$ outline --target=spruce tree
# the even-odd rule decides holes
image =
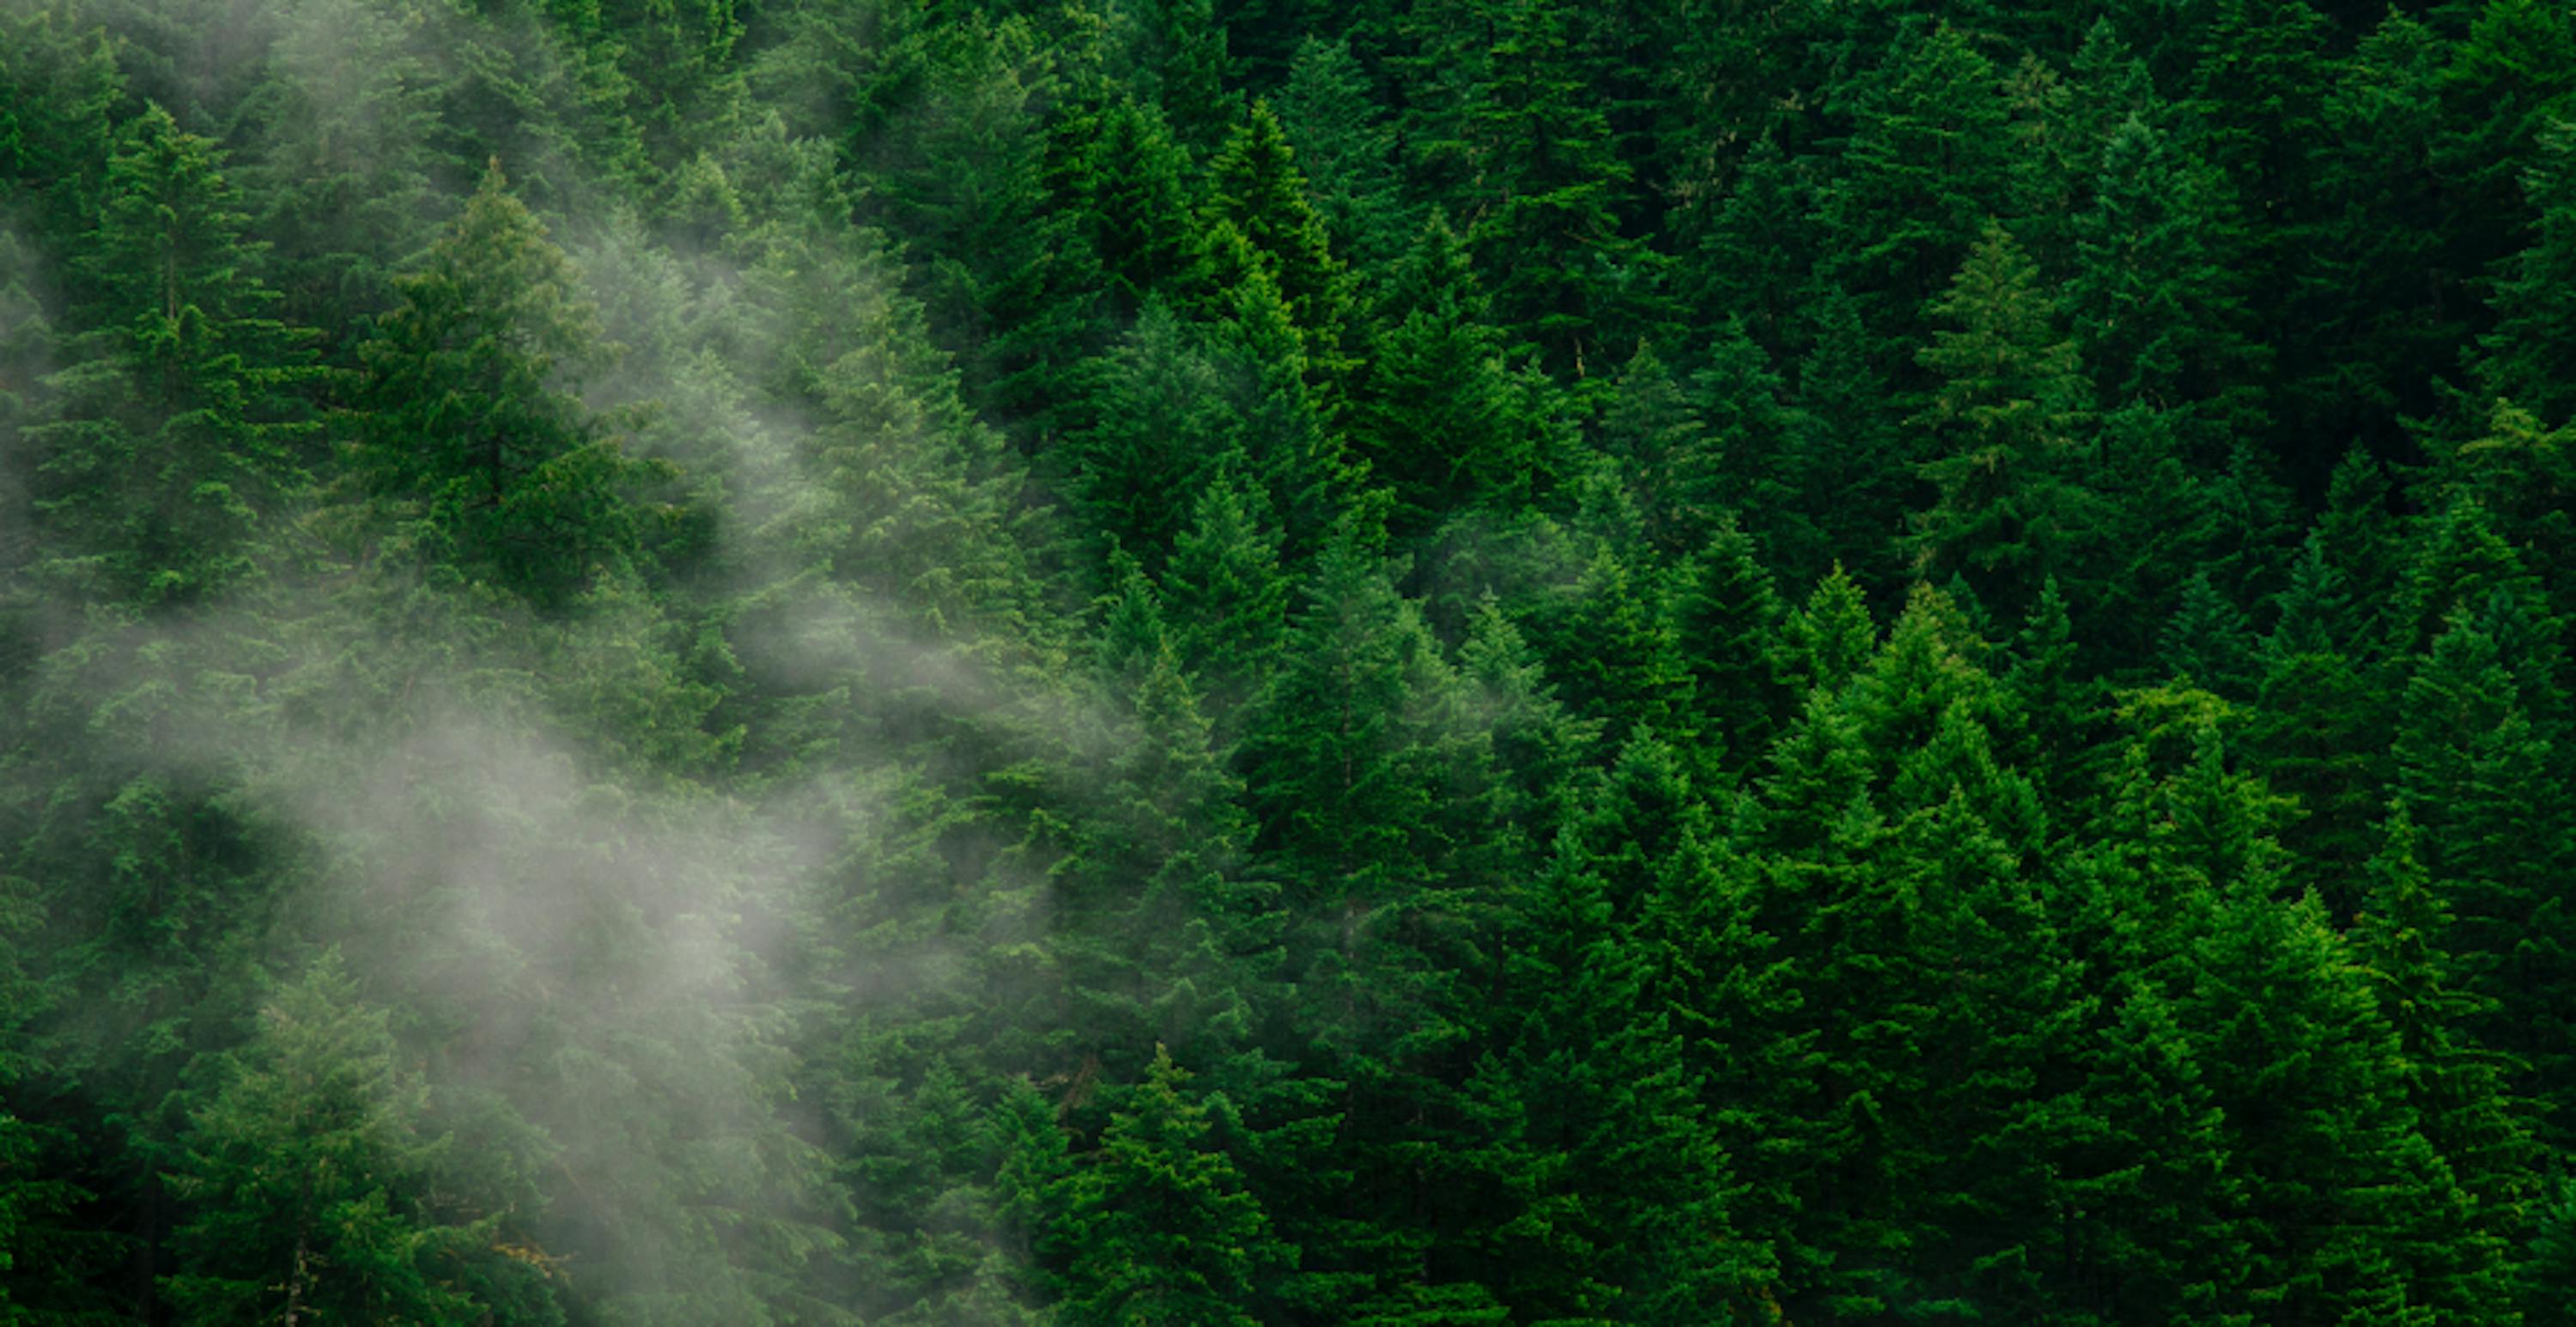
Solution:
[[[1129,1104],[1113,1116],[1097,1150],[1070,1180],[1055,1237],[1078,1249],[1056,1320],[1069,1324],[1117,1325],[1161,1320],[1244,1325],[1258,1321],[1246,1311],[1267,1224],[1259,1199],[1246,1191],[1231,1159],[1207,1148],[1208,1110],[1183,1090],[1190,1076],[1158,1047],[1144,1081],[1134,1089]]]
[[[1355,390],[1348,424],[1354,446],[1392,492],[1391,531],[1401,535],[1427,531],[1462,506],[1525,503],[1533,492],[1537,465],[1535,424],[1519,383],[1508,373],[1499,336],[1464,242],[1436,215],[1426,226],[1382,290],[1373,312],[1376,325]]]
[[[544,225],[511,193],[496,160],[452,227],[397,284],[402,300],[359,352],[366,366],[361,452],[363,472],[428,560],[492,578],[544,605],[560,605],[599,575],[631,565],[646,534],[644,513],[627,491],[642,472],[604,425],[564,385],[600,357],[604,339],[563,252],[549,241]]]
[[[177,1234],[181,1270],[168,1283],[172,1298],[193,1320],[213,1323],[291,1321],[445,1322],[475,1316],[483,1309],[455,1287],[452,1264],[493,1239],[500,1217],[452,1225],[432,1216],[426,1187],[444,1141],[420,1134],[427,1089],[417,1076],[397,1070],[385,1012],[366,1005],[336,954],[327,954],[262,1010],[259,1034],[227,1068],[227,1076],[193,1108],[174,1187],[190,1211]]]
[[[1949,323],[1916,358],[1938,382],[1928,408],[1911,422],[1926,435],[1918,472],[1937,494],[1934,505],[1916,515],[1909,543],[1920,567],[1968,572],[1990,600],[2010,611],[2029,601],[2045,574],[2063,562],[2087,530],[2085,484],[2075,465],[2085,398],[2072,345],[2059,337],[2052,303],[2039,287],[2036,269],[2001,226],[1990,224],[1932,313]]]
[[[81,358],[52,379],[57,415],[30,431],[39,477],[33,487],[39,517],[54,528],[64,559],[58,572],[113,598],[146,603],[192,600],[239,582],[254,572],[259,524],[298,490],[310,413],[297,384],[311,374],[295,333],[269,315],[277,296],[257,274],[262,246],[251,239],[239,189],[224,172],[222,152],[213,141],[185,132],[156,104],[120,129],[104,171],[99,224],[85,240],[82,267],[96,293],[89,332],[74,345]]]

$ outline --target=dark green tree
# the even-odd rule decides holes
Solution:
[[[1258,1321],[1247,1310],[1258,1261],[1267,1249],[1265,1214],[1226,1154],[1208,1148],[1208,1108],[1183,1090],[1189,1075],[1158,1047],[1146,1078],[1112,1119],[1097,1149],[1068,1181],[1057,1237],[1080,1251],[1069,1274],[1057,1321],[1106,1326],[1161,1321],[1246,1325]]]
[[[53,377],[57,416],[30,431],[40,477],[32,488],[39,515],[56,529],[60,573],[116,599],[147,603],[194,600],[252,575],[261,514],[276,514],[301,483],[299,435],[309,431],[310,408],[298,395],[308,358],[287,326],[270,316],[276,296],[255,270],[263,246],[250,239],[239,188],[224,174],[221,149],[211,140],[181,131],[167,113],[153,105],[120,130],[106,165],[98,226],[86,237],[82,266],[95,293],[90,331],[75,344],[79,360]]]
[[[360,353],[366,367],[361,449],[363,472],[425,557],[527,594],[541,604],[561,604],[597,577],[631,565],[646,537],[647,512],[629,493],[643,468],[625,456],[614,433],[566,387],[603,354],[603,336],[564,254],[548,240],[545,227],[511,194],[496,161],[454,225],[397,286],[403,303],[386,315]]]
[[[1928,407],[1911,422],[1925,434],[1918,473],[1935,491],[1934,503],[1915,516],[1909,542],[1919,568],[1969,572],[1987,600],[2010,612],[2027,603],[2047,574],[2068,559],[2087,531],[2088,493],[2077,462],[2087,401],[2072,344],[2061,338],[2052,302],[2039,285],[2037,271],[2001,226],[1990,224],[1931,313],[1949,324],[1917,358],[1937,382]]]
[[[1373,310],[1376,326],[1356,385],[1348,424],[1354,445],[1392,492],[1391,532],[1408,535],[1426,530],[1460,507],[1482,504],[1509,505],[1529,501],[1537,476],[1537,427],[1520,383],[1506,370],[1502,345],[1464,243],[1435,215],[1390,277]]]
[[[225,1323],[288,1321],[453,1322],[483,1312],[455,1283],[454,1264],[493,1244],[498,1214],[464,1224],[441,1220],[428,1205],[428,1184],[445,1142],[420,1133],[427,1089],[417,1076],[399,1071],[385,1012],[367,1005],[336,954],[327,954],[262,1010],[259,1032],[194,1107],[173,1186],[190,1211],[177,1233],[180,1269],[167,1284],[173,1301],[194,1321]]]

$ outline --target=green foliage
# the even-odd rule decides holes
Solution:
[[[1225,1154],[1206,1147],[1207,1109],[1183,1092],[1188,1075],[1160,1048],[1130,1107],[1114,1114],[1095,1156],[1069,1182],[1059,1238],[1082,1249],[1056,1320],[1070,1324],[1116,1324],[1162,1321],[1245,1324],[1257,1321],[1244,1311],[1266,1224],[1258,1199],[1243,1189],[1237,1170]]]
[[[30,0],[0,13],[0,1322],[424,1322],[644,1327],[1104,1323],[2549,1323],[2566,1319],[2576,1107],[2576,833],[2576,433],[2569,353],[2576,22],[2549,0],[2373,8],[2343,0],[2012,6],[1284,0],[797,0]]]
[[[180,1269],[168,1283],[174,1301],[192,1320],[213,1323],[294,1320],[424,1323],[453,1321],[485,1311],[457,1283],[452,1264],[497,1243],[498,1215],[468,1224],[437,1221],[429,1212],[424,1180],[447,1140],[421,1136],[427,1089],[417,1077],[397,1070],[385,1012],[365,1006],[337,954],[327,954],[261,1011],[259,1031],[192,1112],[172,1188],[190,1209],[177,1234]]]
[[[371,489],[389,501],[426,557],[527,593],[541,604],[559,604],[599,575],[631,565],[645,533],[643,514],[624,491],[639,472],[600,420],[564,388],[561,375],[578,374],[603,351],[594,311],[581,299],[569,264],[535,217],[511,194],[496,162],[454,226],[397,285],[402,300],[359,352],[366,365],[363,456]]]
[[[2004,607],[2020,606],[2085,531],[2086,492],[2072,458],[2078,453],[2085,396],[2072,344],[2060,338],[2052,303],[2039,286],[2037,271],[2002,227],[1990,224],[1932,313],[1953,326],[1937,332],[1917,360],[1938,380],[1928,408],[1911,422],[1931,436],[1919,472],[1937,493],[1935,505],[1916,515],[1910,541],[1920,568],[1967,570]]]

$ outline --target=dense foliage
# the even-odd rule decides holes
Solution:
[[[2576,11],[2562,0],[1989,3],[1475,0],[11,0],[0,6],[0,1323],[843,1324],[2576,1323]]]

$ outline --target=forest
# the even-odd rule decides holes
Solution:
[[[2571,0],[1194,0],[0,0],[0,1324],[484,1324],[499,1327],[1578,1327],[1583,1324],[2576,1324],[2576,16]]]

